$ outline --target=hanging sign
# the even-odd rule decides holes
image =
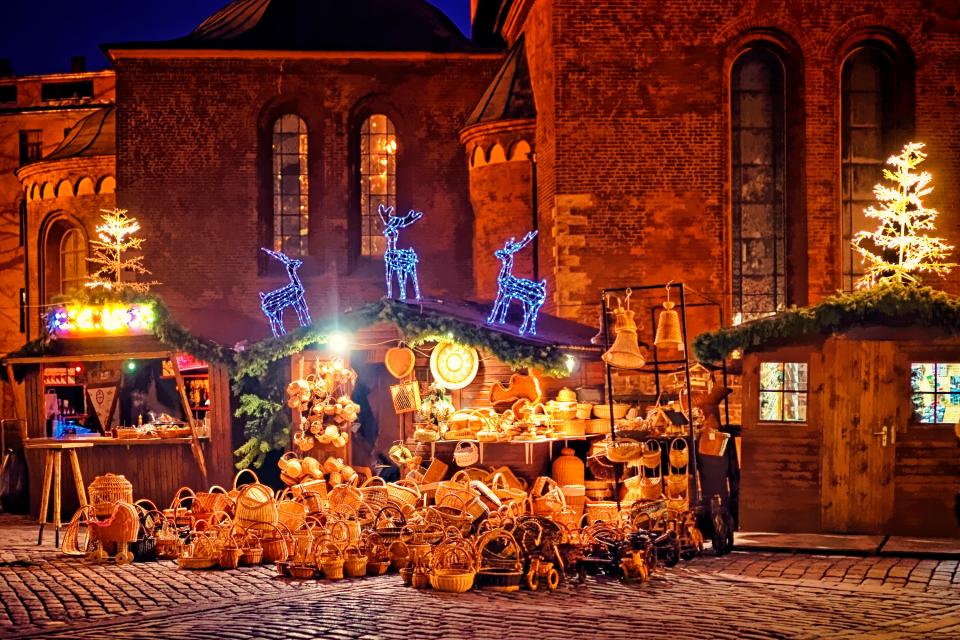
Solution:
[[[117,395],[117,386],[106,386],[104,387],[92,387],[88,388],[87,393],[92,407],[105,433],[110,428]]]
[[[477,373],[479,364],[479,357],[476,349],[455,342],[443,341],[436,346],[431,354],[430,363],[431,372],[437,384],[451,390],[461,389],[469,385],[474,379]]]

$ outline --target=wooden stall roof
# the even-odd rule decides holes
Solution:
[[[931,337],[960,336],[960,298],[928,287],[911,287],[900,285],[888,285],[832,296],[813,306],[793,309],[739,325],[701,334],[694,340],[694,350],[701,361],[716,362],[727,358],[735,349],[746,353],[787,345],[812,344],[823,340],[831,335],[866,328],[878,328],[888,332],[886,339],[897,338],[899,334],[908,337],[918,330],[926,330]]]

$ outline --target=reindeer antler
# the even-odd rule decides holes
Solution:
[[[506,241],[504,248],[508,253],[515,253],[526,246],[538,233],[535,229],[534,231],[528,232],[519,243],[515,242],[513,237]]]

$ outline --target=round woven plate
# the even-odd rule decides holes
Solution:
[[[430,358],[430,368],[435,381],[444,387],[452,390],[461,389],[469,385],[474,379],[477,373],[479,365],[479,355],[474,348],[451,342],[445,341],[440,343],[434,348]]]

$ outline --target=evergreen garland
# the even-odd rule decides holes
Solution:
[[[960,299],[929,287],[920,287],[895,284],[885,284],[877,287],[829,297],[813,307],[794,308],[773,316],[699,335],[694,342],[694,350],[698,359],[705,362],[717,362],[727,357],[735,350],[749,351],[824,337],[861,325],[878,325],[892,327],[920,326],[951,334],[960,334]]]

